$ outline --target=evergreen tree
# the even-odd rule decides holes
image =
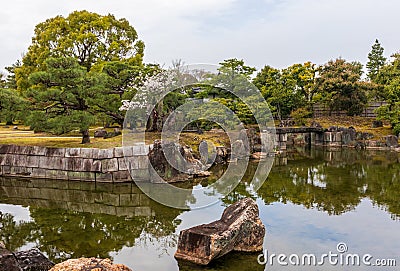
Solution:
[[[368,77],[372,82],[376,82],[377,76],[380,70],[384,65],[386,61],[386,59],[383,54],[384,53],[384,49],[379,42],[378,39],[376,39],[371,51],[368,55],[369,60],[366,65],[368,72]]]
[[[329,61],[329,62],[319,68],[319,75],[316,81],[316,87],[318,92],[321,93],[325,102],[329,107],[331,111],[338,111],[345,110],[350,117],[361,113],[367,103],[366,91],[370,89],[370,83],[364,82],[361,79],[362,73],[362,64],[358,62],[348,62],[345,60],[340,58],[338,59]]]
[[[89,126],[94,123],[96,113],[91,106],[91,102],[103,88],[104,75],[100,73],[88,72],[84,67],[80,66],[78,61],[74,58],[49,58],[45,61],[46,69],[47,70],[33,73],[29,78],[32,87],[28,89],[27,95],[32,104],[31,114],[28,119],[28,123],[34,131],[42,131],[51,132],[55,134],[63,134],[75,130],[79,130],[82,134],[82,144],[90,143],[89,130]]]

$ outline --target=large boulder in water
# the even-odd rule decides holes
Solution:
[[[148,156],[150,162],[157,174],[167,181],[173,181],[179,179],[180,176],[184,177],[188,174],[198,176],[208,175],[208,172],[202,170],[204,166],[199,159],[193,157],[192,151],[189,147],[185,146],[172,142],[164,143],[157,139],[154,143],[153,147],[150,151]]]
[[[79,271],[96,270],[103,271],[101,270],[114,271],[133,271],[124,265],[120,264],[115,264],[109,259],[84,258],[74,259],[68,260],[59,264],[55,265],[50,271]]]
[[[218,258],[232,251],[253,252],[257,252],[262,251],[265,232],[265,227],[260,220],[258,207],[255,201],[249,198],[241,200],[225,209],[220,220],[213,222],[209,224],[205,224],[181,231],[178,242],[178,248],[175,256],[177,259],[186,260],[196,264],[205,265],[209,264],[213,259]]]

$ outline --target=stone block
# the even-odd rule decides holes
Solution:
[[[113,158],[114,154],[114,153],[113,149],[100,149],[98,153],[98,159],[109,159]]]
[[[93,159],[94,157],[94,153],[99,149],[83,148],[82,148],[80,153],[80,157],[83,158]],[[97,157],[98,155],[98,150],[97,152]]]
[[[118,158],[118,167],[119,171],[126,170],[128,170],[128,164],[126,162],[126,158]]]
[[[132,146],[133,155],[148,155],[149,153],[149,146],[142,144],[144,145],[138,145]]]
[[[46,178],[50,179],[65,180],[69,180],[68,171],[59,170],[55,169],[46,169]]]
[[[64,158],[60,157],[54,157],[40,156],[39,159],[39,166],[40,168],[56,170],[62,170],[64,167]]]
[[[46,178],[46,170],[41,168],[34,168],[33,167],[31,176],[34,178]]]
[[[73,160],[73,170],[77,172],[83,172],[84,170],[84,159],[79,157],[75,157],[77,158],[72,158]]]
[[[92,164],[92,168],[91,171],[94,172],[101,172],[102,168],[102,164],[100,160],[94,160]]]
[[[25,167],[27,162],[27,156],[25,155],[14,155],[13,160],[13,164],[10,165],[15,166],[21,166]]]
[[[81,152],[81,148],[67,148],[65,153],[65,157],[80,157]]]
[[[85,172],[92,172],[93,168],[93,163],[94,163],[93,159],[83,159],[82,166],[82,171]]]
[[[62,158],[62,170],[67,171],[74,171],[74,158]]]
[[[0,145],[0,154],[7,154],[9,149],[10,149],[11,146],[9,145]]]
[[[68,176],[68,180],[75,181],[81,181],[82,179],[82,172],[68,171],[67,174]]]
[[[2,167],[2,171],[3,175],[4,175],[6,176],[11,174],[11,166],[7,166],[3,165],[4,166],[0,166]]]
[[[38,146],[35,146],[28,151],[30,152],[29,155],[45,156],[44,155],[46,154],[47,150],[47,148]]]
[[[79,157],[70,157],[68,161],[69,169],[69,170],[79,172],[77,171],[81,172],[83,168],[83,159]]]
[[[114,153],[114,158],[119,158],[124,157],[124,151],[123,147],[117,147],[113,149]]]
[[[39,167],[40,156],[27,156],[26,159],[26,165],[27,167],[31,167],[35,168]]]
[[[28,177],[31,176],[32,172],[32,168],[22,167],[14,166],[10,168],[10,174],[14,176]]]
[[[9,152],[7,153],[14,154],[19,154],[17,155],[27,154],[29,150],[32,147],[28,146],[13,145],[9,148]]]
[[[137,180],[149,180],[150,178],[150,174],[148,169],[133,169],[132,171],[131,169],[131,174],[132,178],[136,181]]]
[[[89,182],[95,182],[96,178],[95,173],[93,172],[83,172],[81,173],[82,181]]]
[[[118,160],[115,158],[111,158],[113,159],[107,159],[101,160],[101,169],[103,173],[109,172],[113,172],[118,171]]]
[[[0,162],[0,165],[5,166],[10,166],[12,163],[12,156],[9,154],[4,154],[3,153],[2,158]]]
[[[146,156],[135,156],[131,157],[126,157],[125,160],[127,167],[132,170],[141,169],[147,169],[149,166],[149,158]]]
[[[66,149],[64,148],[47,148],[45,154],[45,156],[50,157],[64,157],[66,152]]]
[[[122,171],[112,172],[113,178],[113,182],[115,183],[128,182],[132,181],[132,179],[129,173],[129,171],[125,170],[127,171]]]
[[[124,157],[128,157],[133,156],[133,147],[131,146],[124,146],[123,149],[123,153]]]
[[[110,173],[97,173],[95,174],[96,180],[96,182],[101,182],[112,183],[113,181],[112,174]]]

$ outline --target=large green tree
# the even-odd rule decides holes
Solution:
[[[290,113],[300,107],[305,105],[306,101],[305,96],[308,95],[308,85],[301,78],[301,73],[299,68],[301,64],[298,65],[294,65],[282,71],[266,65],[257,75],[254,79],[253,82],[260,90],[265,99],[270,105],[271,110],[274,114],[276,118],[281,119],[289,117]],[[304,93],[301,90],[303,87]],[[299,87],[301,83],[302,87]]]
[[[256,68],[245,65],[244,60],[234,58],[232,59],[227,59],[220,63],[219,62],[220,66],[218,70],[218,75],[211,77],[210,84],[219,88],[214,88],[210,91],[217,91],[221,90],[218,94],[222,96],[233,97],[232,93],[239,95],[245,93],[248,88],[251,87],[249,83],[251,76],[256,70]]]
[[[45,62],[46,70],[37,72],[30,75],[29,79],[32,86],[29,89],[27,95],[33,106],[33,111],[29,118],[28,122],[35,131],[46,131],[58,134],[66,133],[75,130],[79,130],[82,134],[82,143],[90,143],[89,131],[89,127],[94,121],[94,117],[96,113],[91,106],[91,100],[95,99],[102,88],[104,84],[104,77],[101,73],[89,72],[83,67],[79,65],[78,61],[74,58],[48,58]]]
[[[22,113],[26,105],[26,100],[20,97],[16,91],[12,89],[0,88],[0,122],[5,121],[7,125],[12,125],[14,121],[19,120],[24,117]]]
[[[25,91],[29,86],[28,76],[34,72],[44,70],[46,59],[50,57],[71,57],[76,59],[80,65],[89,71],[93,65],[98,63],[133,58],[137,58],[140,63],[143,56],[144,47],[144,43],[138,39],[137,33],[126,19],[117,19],[111,14],[104,16],[83,10],[71,13],[68,17],[58,16],[47,20],[37,25],[32,39],[32,43],[22,61],[22,66],[16,70],[16,76],[18,87]]]
[[[315,87],[314,87],[316,71],[315,64],[308,62],[302,64],[294,64],[287,68],[282,70],[282,77],[292,81],[293,92],[302,95],[302,100],[310,104],[312,103],[314,95],[316,91]]]
[[[378,74],[381,68],[385,65],[386,59],[384,56],[384,49],[379,42],[378,39],[376,39],[371,51],[368,55],[368,57],[369,61],[367,62],[366,67],[368,71],[367,76],[368,74],[368,77],[371,81],[376,83]]]
[[[125,112],[120,110],[122,104],[122,100],[131,100],[136,93],[137,89],[141,87],[144,83],[145,79],[160,70],[159,66],[151,64],[144,65],[136,59],[129,59],[117,61],[104,62],[93,67],[91,71],[101,73],[104,77],[104,88],[99,89],[99,92],[89,101],[91,106],[94,111],[107,117],[109,123],[116,123],[122,127],[125,116]]]
[[[385,65],[379,72],[377,77],[380,83],[383,87],[382,97],[384,97],[388,104],[383,106],[378,109],[378,117],[383,120],[388,120],[391,124],[393,129],[396,134],[400,134],[400,54],[394,54],[392,62]]]
[[[358,62],[349,62],[339,57],[338,59],[330,61],[324,65],[319,67],[318,76],[316,80],[316,88],[323,96],[323,100],[329,107],[331,111],[338,110],[346,111],[349,116],[360,114],[367,103],[367,97],[366,93],[370,85],[366,82],[361,81],[362,71],[363,65]]]

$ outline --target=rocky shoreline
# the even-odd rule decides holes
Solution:
[[[33,249],[26,251],[12,252],[8,250],[2,242],[0,242],[0,271],[79,271],[96,270],[119,271],[132,271],[131,269],[121,264],[115,264],[109,259],[85,258],[75,259],[71,259],[61,263],[55,264],[51,261],[41,252],[37,249]]]

